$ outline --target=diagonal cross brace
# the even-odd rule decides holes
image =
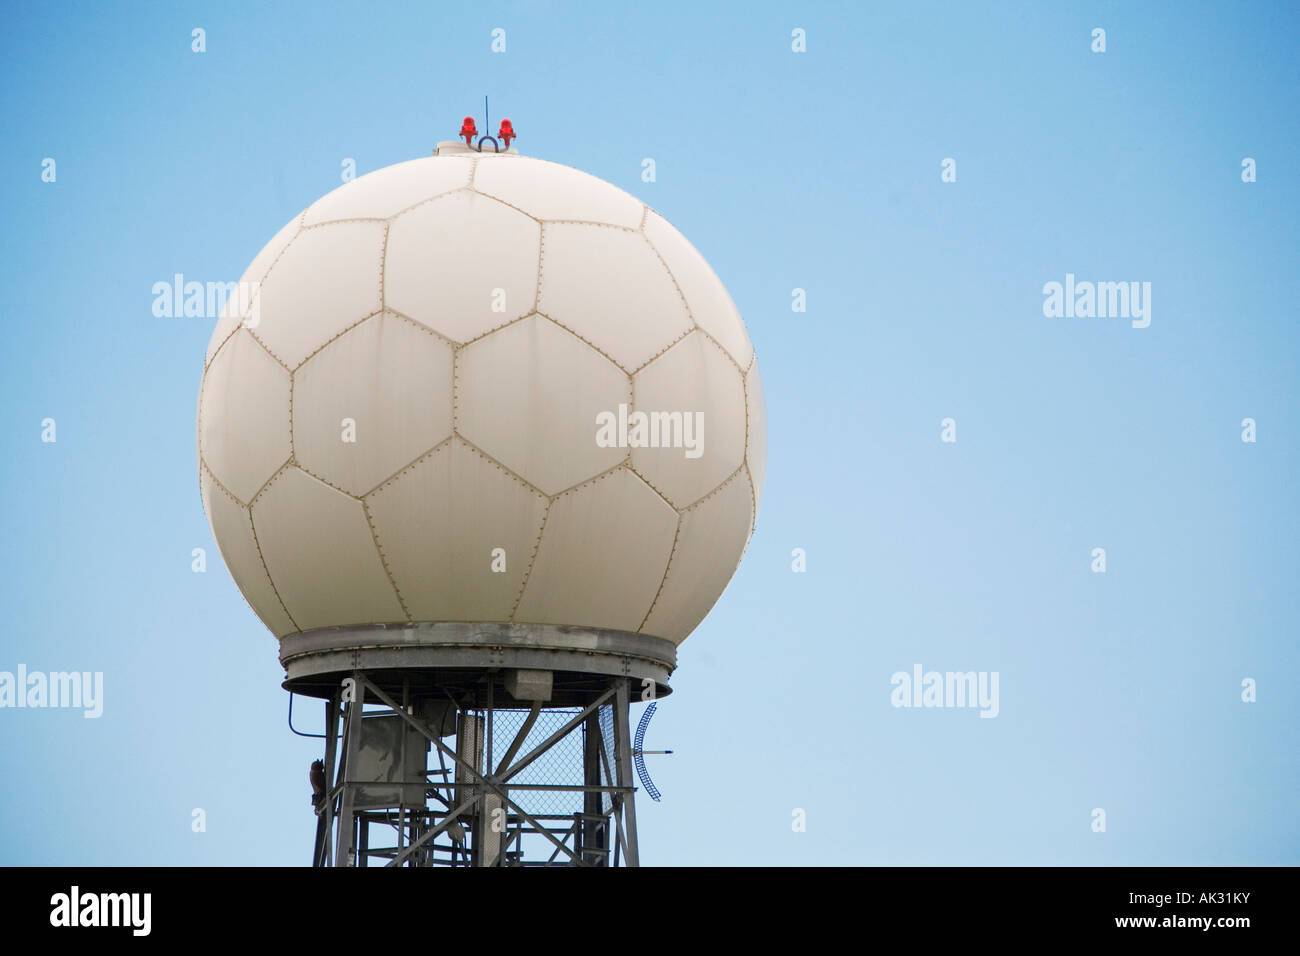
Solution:
[[[471,777],[471,781],[489,790],[559,849],[564,851],[577,865],[585,865],[574,852],[557,839],[536,820],[510,799],[506,792],[448,748],[423,725],[398,705],[363,674],[358,672],[361,684],[382,702],[425,737],[441,752],[448,756]],[[407,847],[386,866],[397,866],[411,855],[415,850],[437,834],[451,819],[447,818],[442,825],[427,832],[418,840]],[[516,773],[537,757],[556,740],[568,733],[570,729],[567,724],[558,735],[554,735],[510,771]],[[611,689],[583,712],[584,717],[612,694]],[[468,807],[470,803],[466,802],[453,811],[452,818]]]

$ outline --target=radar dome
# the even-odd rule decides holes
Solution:
[[[723,593],[748,543],[763,485],[765,422],[758,368],[744,325],[723,285],[697,250],[657,212],[615,186],[573,168],[519,155],[441,144],[435,155],[379,169],[327,194],[289,222],[255,257],[220,317],[208,348],[199,396],[197,426],[201,496],[220,552],[247,602],[276,637],[327,627],[415,622],[508,622],[616,629],[681,642]]]

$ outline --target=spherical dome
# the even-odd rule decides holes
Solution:
[[[449,148],[363,176],[323,197],[286,225],[253,260],[218,322],[205,359],[197,422],[201,493],[214,536],[236,584],[258,616],[277,637],[321,627],[427,621],[514,622],[618,629],[681,641],[699,624],[734,574],[752,530],[763,481],[765,421],[757,363],[743,323],[724,287],[696,249],[663,218],[631,195],[578,169],[511,154]]]

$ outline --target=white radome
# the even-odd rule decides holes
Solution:
[[[423,621],[515,622],[609,628],[683,641],[722,595],[749,541],[763,484],[766,422],[757,363],[741,317],[708,263],[674,227],[632,195],[576,169],[511,153],[492,154],[443,145],[437,155],[384,168],[330,192],[288,223],[255,258],[241,281],[257,295],[231,297],[208,345],[197,422],[201,494],[213,534],[233,578],[256,614],[277,637],[321,627]],[[597,440],[599,414],[620,414],[640,411],[703,413],[701,453],[691,458],[682,447],[604,447]]]

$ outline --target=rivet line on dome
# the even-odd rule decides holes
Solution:
[[[531,578],[531,574],[534,569],[541,542],[544,535],[551,511],[552,501],[548,499],[545,505],[542,518],[532,548],[527,568],[509,615],[509,620],[514,621],[520,604]]]
[[[264,555],[260,545],[260,541],[253,518],[250,505],[248,512],[249,524],[257,552],[267,581],[270,585],[277,601],[296,631],[302,631],[293,616],[288,610],[270,572]],[[255,615],[258,609],[253,608]]]
[[[751,510],[750,537],[752,538],[756,526],[757,508],[757,497],[755,484],[751,469],[750,470],[747,457],[744,466],[747,478],[747,484],[749,488],[751,501]],[[748,540],[745,546],[748,547]]]
[[[373,495],[377,494],[418,465],[438,452],[454,440],[455,435],[451,434],[397,470],[368,491],[360,496],[363,501]]]
[[[290,461],[294,460],[296,455],[294,429],[294,400],[296,388],[295,372],[291,371],[289,375],[289,432],[290,454]]]
[[[260,277],[255,280],[258,286],[258,296],[260,296],[260,290],[261,286],[274,267],[302,233],[302,221],[305,211],[297,218],[298,228],[279,251],[273,260],[267,267]],[[235,327],[226,337],[214,352],[205,369],[214,361],[217,355],[225,345],[241,328],[245,327],[243,321],[247,316],[240,315]]]
[[[258,294],[260,297],[260,287],[271,271],[303,231],[302,223],[306,210],[297,217],[298,227],[266,268],[262,275],[255,280],[259,290]],[[214,352],[205,369],[214,361],[217,355],[225,345],[243,326],[245,316],[241,315],[235,327],[226,337]]]
[[[611,363],[626,375],[632,375],[622,364],[585,337],[549,314],[539,310],[535,314],[541,316],[570,334],[591,348]]]
[[[363,498],[361,502],[364,515],[368,524],[375,547],[385,574],[392,588],[404,616],[409,623],[411,616],[400,590],[391,571],[375,525],[367,503]]]
[[[249,506],[233,494],[218,478],[200,454],[200,463],[203,471],[206,472],[212,483],[232,501],[238,505],[241,509],[247,510]]]
[[[745,462],[740,465],[722,481],[710,491],[698,499],[680,509],[682,514],[695,510],[710,499],[717,495],[729,485],[734,482],[746,467]]]
[[[517,212],[540,225],[544,225],[546,221],[537,216],[532,214],[502,198],[493,194],[485,192],[477,187],[472,187],[471,190],[475,194],[499,203]]]
[[[327,220],[309,225],[303,224],[300,231],[304,232],[311,231],[334,225],[357,223],[389,223],[389,217],[377,217],[355,216]]]
[[[339,486],[331,482],[327,479],[304,466],[301,462],[295,462],[295,467],[302,472],[353,500],[361,501],[363,496],[354,494]]]
[[[531,309],[521,315],[518,315],[471,338],[456,344],[456,348],[459,350],[471,345],[492,334],[522,321],[534,315],[540,314],[535,309]]]
[[[683,519],[682,514],[678,513],[673,542],[656,592],[645,615],[638,626],[637,631],[640,632],[645,626],[655,608],[662,593],[676,553]]]
[[[568,219],[544,219],[539,221],[544,225],[581,225],[620,230],[632,234],[639,234],[640,230],[635,227],[631,227],[620,224],[590,220]]]
[[[454,353],[462,344],[431,327],[394,308],[386,306],[380,312],[391,314],[397,318],[405,321],[420,330],[440,340],[449,346]]]
[[[539,236],[537,269],[533,312],[540,310],[543,275],[545,240],[545,223],[539,223]]]
[[[741,368],[738,362],[725,347],[700,324],[693,314],[693,310],[673,271],[647,233],[642,232],[648,244],[664,266],[681,298],[694,328],[698,329],[718,345],[725,355],[743,376],[747,373],[749,367]],[[752,366],[755,352],[750,342],[751,355],[750,366]],[[744,332],[742,320],[741,325],[742,335]]]
[[[261,485],[249,501],[247,506],[251,509],[258,499],[279,477],[287,468],[296,466],[296,461],[292,454],[289,458],[277,468],[273,474]]]
[[[385,307],[386,292],[385,287],[386,259],[388,242],[391,226],[386,222],[384,226],[379,259],[379,309],[382,313]]]
[[[692,326],[684,331],[639,367],[629,374],[635,376],[641,373],[644,369],[664,355],[676,345],[695,331],[702,331],[696,326]]]
[[[458,431],[454,434],[465,446],[498,468],[502,471],[542,497],[549,498],[547,494],[535,485],[527,480],[500,461],[488,454]]]
[[[293,370],[289,367],[285,361],[280,358],[251,328],[245,329],[256,343],[278,364],[287,372],[291,374]]]
[[[742,384],[747,371],[741,368],[739,364],[727,349],[706,329],[701,326],[697,326],[697,330],[722,353],[723,357],[735,368],[742,380]]]
[[[403,208],[389,216],[386,221],[392,223],[419,207],[461,192],[474,192],[470,185],[466,184],[447,189],[421,199]]]
[[[452,350],[452,369],[451,422],[453,435],[455,435],[458,426],[459,400],[459,371],[460,346]]]
[[[575,493],[588,485],[591,485],[608,477],[618,470],[631,470],[628,457],[626,457],[621,459],[616,463],[603,471],[570,486],[550,496],[551,500],[557,500],[562,497]]]
[[[313,358],[340,338],[368,321],[383,314],[386,310],[381,308],[371,312],[340,330],[307,355],[290,373],[295,373],[299,371]]]

